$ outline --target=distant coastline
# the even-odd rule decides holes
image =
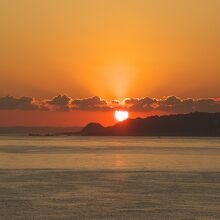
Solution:
[[[98,123],[93,122],[88,124],[84,128],[80,127],[24,127],[20,126],[12,127],[0,127],[0,136],[5,135],[14,135],[36,137],[46,137],[69,136],[158,136],[156,137],[168,136],[211,137],[220,137],[220,113],[194,112],[193,113],[183,114],[178,114],[158,116],[152,116],[144,118],[128,119],[122,122],[117,123],[112,126],[105,127]]]
[[[90,123],[85,127],[81,130],[81,135],[86,136],[197,136],[201,137],[205,136],[210,137],[220,137],[220,113],[194,112],[195,113],[158,116],[153,116],[145,118],[128,119],[122,122],[117,123],[114,126],[104,127],[100,124],[96,123]]]
[[[73,135],[77,135],[82,129],[83,128],[78,126],[66,127],[54,127],[46,126],[34,127],[18,126],[15,126],[11,127],[0,127],[0,135],[11,135],[28,136],[26,135],[33,136],[53,136],[66,135],[68,136]]]

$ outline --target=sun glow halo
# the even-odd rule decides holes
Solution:
[[[116,120],[120,122],[126,120],[127,119],[129,115],[128,111],[126,111],[116,110],[115,112],[115,116]]]

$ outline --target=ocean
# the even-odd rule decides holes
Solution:
[[[202,219],[220,219],[220,138],[144,137],[83,137],[79,136],[63,137],[37,137],[15,136],[0,136],[0,219],[135,219]]]

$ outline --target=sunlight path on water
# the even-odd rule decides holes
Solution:
[[[0,141],[0,168],[7,169],[12,169],[16,168],[23,169],[36,168],[45,169],[49,168],[58,169],[91,170],[144,170],[177,171],[220,171],[220,138],[176,138],[134,137],[2,137]]]

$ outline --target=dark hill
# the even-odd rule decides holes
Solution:
[[[82,129],[81,135],[88,136],[150,136],[220,136],[220,113],[206,113],[194,112],[196,113],[182,114],[163,116],[154,116],[145,118],[129,119],[109,127],[104,127],[97,123],[91,123]]]

